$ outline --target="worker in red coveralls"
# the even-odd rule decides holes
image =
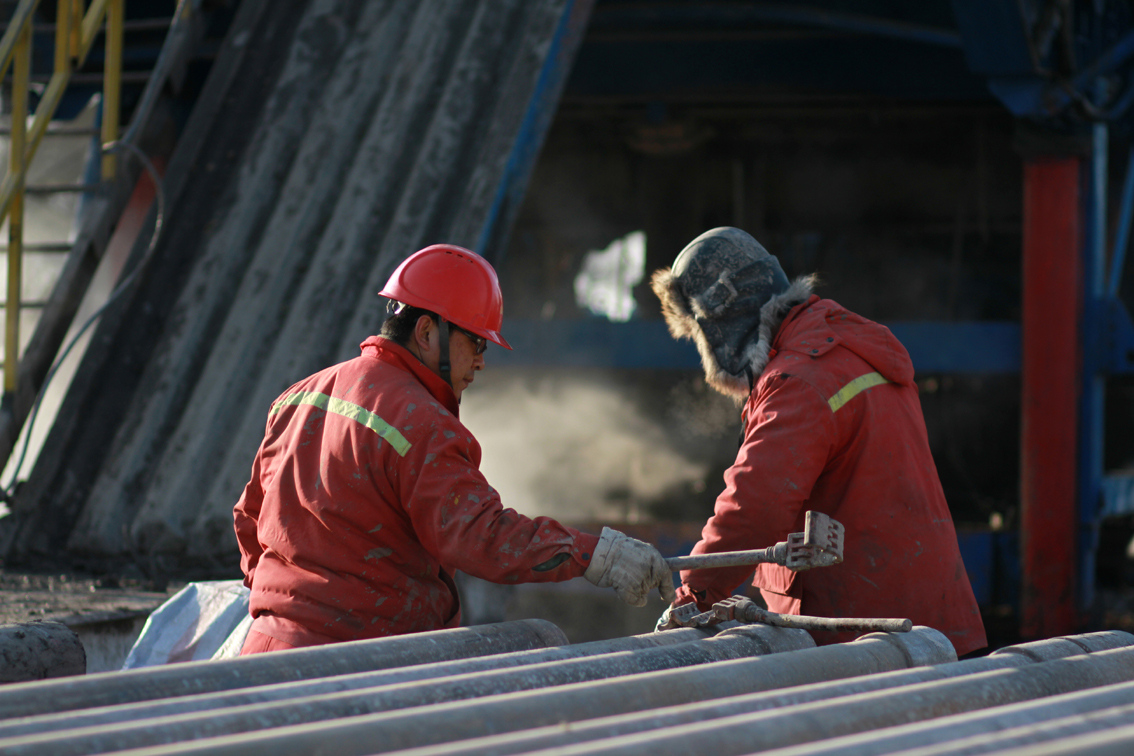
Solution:
[[[751,582],[772,612],[841,618],[902,617],[945,633],[960,656],[987,645],[982,621],[958,548],[955,531],[930,452],[910,356],[889,330],[812,293],[813,275],[789,282],[778,262],[756,239],[738,228],[713,228],[689,243],[670,268],[656,271],[651,282],[673,337],[692,339],[698,348],[708,384],[742,404],[743,436],[735,462],[725,473],[725,486],[692,554],[764,548],[803,530],[805,510],[823,512],[845,525],[845,558],[840,565],[797,572],[775,564],[758,565]],[[751,567],[683,571],[675,606],[695,602],[702,611],[723,600],[749,578]],[[842,642],[854,635],[813,632],[818,643]],[[674,625],[668,609],[657,624],[660,630]]]
[[[495,271],[482,257],[454,245],[432,245],[410,256],[397,268],[380,294],[392,300],[380,333],[362,342],[360,356],[312,375],[289,388],[273,404],[249,480],[233,516],[253,621],[243,654],[457,627],[461,621],[454,571],[499,583],[556,582],[582,576],[601,587],[611,587],[628,603],[641,607],[655,587],[669,603],[674,599],[673,577],[656,548],[606,527],[599,538],[543,517],[531,519],[502,506],[500,498],[479,471],[481,447],[458,417],[460,396],[483,367],[487,341],[511,349],[501,334],[502,298]]]

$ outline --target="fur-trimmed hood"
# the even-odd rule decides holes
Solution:
[[[767,365],[772,342],[788,311],[811,298],[817,279],[814,275],[800,276],[782,293],[774,295],[756,310],[740,310],[723,317],[719,307],[715,308],[702,297],[685,297],[676,276],[667,268],[655,272],[651,280],[652,289],[659,298],[670,333],[675,339],[690,339],[695,343],[701,357],[707,383],[716,390],[741,402],[747,399],[752,387]],[[729,288],[729,280],[723,275],[719,286]]]

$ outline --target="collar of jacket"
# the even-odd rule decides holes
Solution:
[[[406,349],[390,339],[378,335],[367,338],[360,346],[363,355],[374,357],[385,363],[398,367],[414,375],[433,396],[455,417],[459,417],[459,404],[451,386],[434,373],[415,356]]]

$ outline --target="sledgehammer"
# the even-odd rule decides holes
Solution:
[[[805,515],[805,532],[789,534],[788,540],[763,549],[685,556],[666,559],[667,566],[673,571],[696,569],[742,566],[773,562],[795,571],[834,565],[843,562],[844,526],[821,512],[807,511]]]

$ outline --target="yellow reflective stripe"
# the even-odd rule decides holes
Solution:
[[[317,407],[330,413],[339,415],[355,421],[372,430],[389,443],[399,455],[404,457],[411,445],[401,433],[377,415],[356,404],[318,392],[297,392],[283,397],[272,408],[269,414],[274,415],[287,405],[305,405]]]
[[[827,400],[832,412],[836,412],[854,397],[869,388],[890,382],[877,372],[871,372],[853,380]]]

